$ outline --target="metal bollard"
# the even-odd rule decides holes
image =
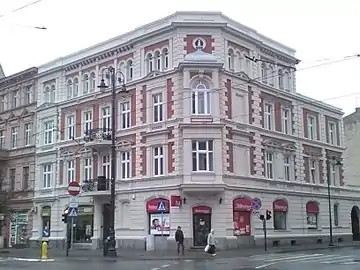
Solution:
[[[41,245],[41,259],[47,259],[48,257],[48,243],[45,241],[43,241]]]

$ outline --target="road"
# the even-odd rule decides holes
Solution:
[[[247,257],[228,258],[210,257],[204,260],[140,260],[136,261],[114,260],[69,260],[65,258],[44,262],[15,260],[14,258],[6,258],[0,259],[0,270],[22,269],[37,270],[77,270],[81,269],[92,270],[104,269],[109,270],[181,270],[254,270],[258,269],[269,270],[302,270],[305,268],[308,270],[351,270],[360,269],[360,248],[342,248],[340,249],[311,251],[307,252],[296,252],[255,255]]]

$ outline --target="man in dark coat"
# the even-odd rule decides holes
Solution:
[[[180,225],[179,227],[178,225],[177,230],[175,234],[175,238],[177,245],[177,251],[179,257],[180,255],[184,256],[184,237],[183,230],[182,232]],[[181,251],[180,253],[180,249],[181,247]]]

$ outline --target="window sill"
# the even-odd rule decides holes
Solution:
[[[217,174],[213,171],[192,171],[192,174],[201,175],[201,174],[208,175],[213,175]]]
[[[285,229],[274,229],[274,232],[277,232],[282,233],[287,232],[287,233],[291,232],[291,230]]]

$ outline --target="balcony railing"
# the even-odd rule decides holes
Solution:
[[[104,191],[109,191],[110,189],[110,183],[111,179],[108,179],[104,176],[97,176],[99,177],[95,179],[85,180],[83,185],[82,186],[82,191],[85,192]]]
[[[92,129],[88,131],[85,132],[84,137],[85,142],[102,141],[111,141],[112,137],[112,130],[108,128],[95,128],[97,129]]]

